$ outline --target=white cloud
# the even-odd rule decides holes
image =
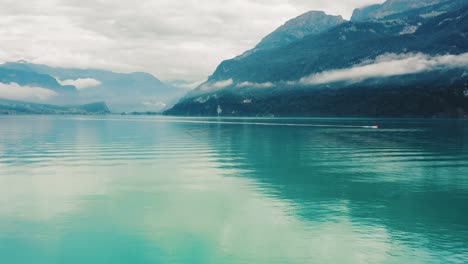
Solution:
[[[194,89],[201,85],[207,81],[206,77],[205,79],[197,81],[192,82],[180,81],[180,80],[178,81],[170,82],[170,84],[176,87],[184,89]]]
[[[56,80],[62,85],[70,85],[75,86],[78,90],[96,87],[101,85],[101,82],[98,80],[91,78],[78,78],[80,79],[72,80],[64,80],[62,81],[58,79]]]
[[[167,106],[168,105],[164,102],[157,100],[147,100],[142,102],[142,104],[146,106],[151,108],[156,111],[160,110]]]
[[[243,87],[260,88],[270,88],[274,86],[275,85],[271,82],[260,83],[248,82],[243,82],[238,84],[237,83],[237,87]]]
[[[388,54],[377,57],[375,60],[365,62],[350,68],[333,70],[323,72],[311,75],[300,79],[299,84],[308,85],[313,85],[344,81],[360,81],[371,78],[387,77],[424,72],[444,68],[468,67],[468,53],[457,55],[444,55],[431,57],[431,56],[419,53],[417,54],[412,53],[410,54]]]
[[[15,100],[36,101],[44,101],[49,99],[58,95],[57,93],[51,90],[39,87],[27,86],[21,86],[16,83],[4,84],[6,83],[0,83],[0,98],[5,99]]]
[[[225,88],[232,85],[233,84],[233,80],[231,79],[227,79],[229,80],[225,80],[216,82],[208,82],[200,86],[200,90],[205,91],[209,91],[216,90],[220,89]]]
[[[13,61],[24,59],[33,62],[65,67],[98,68],[127,72],[136,71],[146,71],[165,80],[185,79],[191,81],[200,80],[211,74],[222,60],[234,57],[255,46],[262,38],[289,19],[311,10],[323,10],[330,14],[339,14],[349,18],[353,8],[371,3],[381,2],[384,0],[344,0],[338,1],[318,0],[226,0],[221,2],[217,0],[157,0],[142,0],[138,1],[124,0],[115,1],[105,0],[56,0],[24,1],[0,0],[0,38],[2,42],[0,49],[0,61]]]
[[[398,34],[403,35],[413,34],[418,30],[419,26],[412,25],[408,25],[410,26],[407,26]]]

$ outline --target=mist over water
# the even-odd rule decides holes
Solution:
[[[150,117],[110,117],[24,116],[20,117],[0,117],[0,263],[292,263],[468,263],[468,121],[446,120],[292,119],[217,119]],[[381,129],[363,128],[379,123]]]

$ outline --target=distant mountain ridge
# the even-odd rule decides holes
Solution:
[[[76,93],[77,91],[76,87],[69,85],[61,85],[56,79],[49,75],[35,72],[31,71],[25,71],[7,67],[0,67],[0,83],[16,83],[22,85],[35,85],[49,88],[54,91],[61,93]]]
[[[55,91],[62,95],[65,90],[69,90],[68,94],[75,94],[71,96],[56,98],[49,103],[57,104],[64,103],[83,104],[96,101],[105,101],[113,111],[119,112],[132,111],[159,111],[171,105],[173,101],[183,95],[185,90],[166,84],[150,74],[142,72],[126,73],[118,73],[110,71],[95,69],[76,69],[52,67],[46,65],[34,64],[23,61],[18,62],[11,62],[0,65],[0,82],[5,83],[17,83],[21,85],[35,85]]]
[[[82,115],[103,114],[107,114],[111,112],[104,102],[99,102],[82,105],[70,106],[60,106],[45,104],[34,103],[18,101],[10,100],[0,99],[0,115],[9,115],[32,114],[78,114]]]

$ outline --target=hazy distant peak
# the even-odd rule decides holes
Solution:
[[[149,73],[143,72],[134,72],[130,73],[130,75],[136,78],[141,78],[139,79],[150,81],[154,81],[162,83],[162,81],[160,79],[153,75]]]

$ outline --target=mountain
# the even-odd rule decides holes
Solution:
[[[4,67],[0,64],[0,98],[7,99],[14,99],[25,100],[35,102],[45,102],[53,104],[72,104],[80,101],[78,90],[73,85],[61,85],[56,79],[49,75],[30,71],[26,71],[18,69],[12,69]]]
[[[126,73],[118,73],[110,71],[94,69],[81,69],[59,68],[50,67],[46,65],[35,64],[24,62],[14,62],[0,65],[0,69],[21,71],[25,74],[48,76],[51,82],[68,87],[76,87],[77,93],[80,99],[73,101],[76,103],[84,103],[92,101],[105,101],[113,111],[117,112],[132,111],[159,111],[169,106],[177,98],[183,95],[186,90],[170,85],[166,84],[150,74],[142,72]],[[45,87],[50,88],[47,84]]]
[[[255,48],[257,50],[273,49],[274,48],[285,46],[293,42],[301,39],[309,35],[318,34],[338,25],[346,21],[340,16],[331,16],[322,11],[310,11],[287,22],[276,30],[264,38]]]
[[[224,89],[212,94],[182,100],[171,109],[164,113],[168,115],[197,116],[222,116],[309,117],[427,117],[468,117],[468,72],[461,70],[454,70],[450,71],[439,71],[415,75],[409,75],[402,77],[391,77],[383,80],[372,79],[359,83],[352,83],[338,87],[322,85],[313,88],[305,87],[281,87],[269,88],[268,94],[263,91],[247,89],[236,90],[232,89]],[[447,85],[445,80],[447,75],[455,81]],[[464,78],[456,78],[464,75]]]
[[[378,4],[356,9],[353,13],[351,20],[354,21],[367,21],[382,18],[394,14],[401,13],[405,12],[409,10],[437,4],[448,0],[389,0],[382,4]]]
[[[413,26],[400,20],[389,22],[385,21],[351,22],[344,23],[320,34],[308,36],[289,45],[272,50],[261,51],[241,59],[223,61],[210,78],[211,81],[215,81],[232,79],[238,82],[254,82],[259,83],[286,80],[295,80],[308,75],[328,70],[349,67],[382,54],[387,53],[399,53],[420,52],[430,54],[459,54],[467,51],[468,42],[466,34],[468,24],[465,23],[467,18],[463,16],[466,11],[466,5],[464,8],[450,13],[441,15],[434,18],[420,18],[416,23],[417,29],[411,34],[404,34],[408,27]],[[446,20],[447,23],[439,24]],[[406,19],[411,20],[411,16]]]
[[[70,103],[78,100],[79,98],[78,91],[74,86],[70,85],[61,85],[56,79],[49,75],[35,72],[21,70],[19,69],[13,69],[0,66],[0,84],[4,84],[9,85],[8,89],[16,89],[23,86],[43,88],[48,89],[43,91],[49,91],[51,95],[50,102],[55,102]],[[8,95],[13,96],[15,95],[12,91]],[[17,92],[21,94],[21,90]],[[30,99],[34,100],[34,97]],[[22,94],[24,95],[24,90]],[[2,95],[0,92],[0,97]]]
[[[111,112],[104,102],[100,102],[82,105],[72,106],[59,106],[46,104],[42,104],[10,100],[0,99],[0,114],[8,115],[27,114],[88,114],[86,115],[95,114],[106,114]]]
[[[282,47],[308,36],[321,33],[346,21],[340,16],[327,15],[324,11],[310,11],[295,18],[288,21],[273,32],[263,38],[261,42],[256,45],[256,47],[243,53],[243,54],[233,59],[235,60],[242,59],[262,50],[268,50]]]
[[[389,16],[363,21],[344,22],[318,34],[312,34],[284,46],[255,52],[221,63],[208,81],[189,93],[172,108],[164,113],[174,115],[265,115],[286,116],[290,115],[311,116],[441,116],[463,116],[468,110],[468,68],[468,9],[466,0],[454,0],[433,5],[417,6],[413,9],[402,8],[400,13],[391,12]],[[400,1],[388,1],[381,6],[394,6]],[[409,106],[395,109],[388,102]]]
[[[0,67],[0,83],[10,83],[14,82],[20,85],[26,85],[35,86],[46,87],[56,92],[61,93],[68,93],[72,94],[77,92],[76,88],[71,85],[62,85],[58,83],[56,79],[51,76],[46,74],[42,74],[34,72],[18,70]]]

